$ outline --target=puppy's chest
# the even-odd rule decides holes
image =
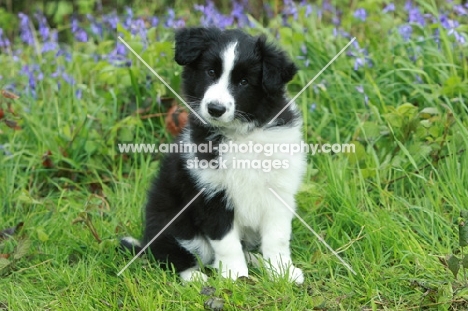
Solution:
[[[204,169],[196,171],[197,179],[210,192],[216,192],[221,190],[225,192],[227,207],[234,209],[235,219],[241,226],[250,227],[255,229],[260,226],[265,213],[274,213],[276,199],[269,188],[289,193],[294,194],[299,186],[305,165],[304,154],[298,153],[293,154],[285,152],[287,145],[298,144],[301,140],[300,129],[290,128],[283,131],[256,131],[250,135],[225,137],[221,142],[220,149],[221,153],[218,157],[219,165],[218,169]],[[282,143],[283,152],[279,151]]]

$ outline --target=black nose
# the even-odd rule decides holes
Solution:
[[[217,102],[212,102],[207,105],[208,110],[209,114],[214,117],[219,117],[225,113],[226,111],[226,107]]]

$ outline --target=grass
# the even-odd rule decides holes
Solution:
[[[303,109],[305,138],[312,143],[355,142],[358,146],[356,155],[342,154],[311,156],[303,186],[297,197],[299,214],[358,272],[354,276],[296,219],[293,224],[292,250],[294,261],[305,271],[306,281],[302,286],[267,279],[264,271],[252,268],[250,279],[233,282],[221,278],[213,271],[207,283],[183,284],[173,272],[161,270],[148,258],[136,260],[119,278],[118,273],[130,259],[116,250],[119,237],[127,235],[140,236],[144,194],[158,166],[158,156],[116,154],[116,143],[129,139],[138,142],[163,142],[169,140],[162,116],[143,121],[134,112],[148,107],[152,112],[165,112],[153,99],[166,92],[156,81],[147,89],[141,86],[147,72],[136,60],[130,69],[95,68],[86,59],[85,49],[102,47],[75,46],[72,63],[62,63],[77,79],[76,85],[65,85],[59,90],[50,75],[54,70],[45,60],[40,64],[47,76],[38,86],[38,100],[25,94],[17,101],[1,100],[7,118],[17,121],[22,129],[16,131],[1,123],[0,143],[9,153],[0,154],[0,230],[25,223],[14,235],[0,241],[0,258],[8,258],[10,265],[0,260],[0,310],[201,310],[209,297],[200,293],[207,286],[215,288],[214,296],[223,298],[225,310],[466,310],[468,303],[463,276],[456,278],[439,261],[448,254],[459,252],[457,227],[460,211],[467,208],[468,162],[467,51],[454,45],[453,38],[441,32],[441,49],[431,37],[432,29],[417,29],[423,40],[404,41],[396,32],[384,36],[397,20],[382,16],[379,32],[372,32],[372,24],[351,24],[361,45],[367,44],[374,65],[354,71],[352,58],[343,55],[297,101]],[[293,39],[298,34],[283,28],[280,39],[294,56],[305,41],[311,64],[303,69],[289,87],[292,96],[347,42],[344,38],[334,38],[330,27],[323,27],[299,41]],[[28,83],[23,77],[15,77],[20,67],[3,54],[0,61],[21,86]],[[168,55],[166,63],[150,58],[168,77],[173,66]],[[115,82],[105,86],[101,79],[110,79],[109,72],[128,82],[124,87]],[[168,51],[168,40],[149,49]],[[73,96],[78,87],[86,92],[82,100]],[[311,19],[306,21],[312,29],[318,29],[319,21]],[[10,101],[17,115],[6,112],[6,101]],[[24,62],[34,58],[35,52],[26,50]],[[415,83],[415,74],[422,76],[423,83]],[[424,108],[436,108],[437,112],[425,113]],[[310,111],[311,102],[317,103],[316,110]],[[417,52],[417,62],[409,59]]]

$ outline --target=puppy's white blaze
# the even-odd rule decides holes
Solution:
[[[223,52],[221,57],[223,62],[222,67],[222,73],[218,81],[207,89],[201,103],[201,113],[204,118],[209,120],[213,118],[208,114],[208,109],[207,105],[211,102],[218,102],[226,108],[226,112],[220,117],[215,120],[225,123],[232,121],[234,119],[235,105],[235,101],[229,90],[229,84],[231,73],[234,67],[236,58],[236,50],[237,42],[234,42],[227,46],[227,47]]]

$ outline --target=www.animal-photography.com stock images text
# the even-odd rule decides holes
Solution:
[[[468,310],[468,2],[464,0],[234,0],[158,0],[0,0],[0,310],[403,310]]]

